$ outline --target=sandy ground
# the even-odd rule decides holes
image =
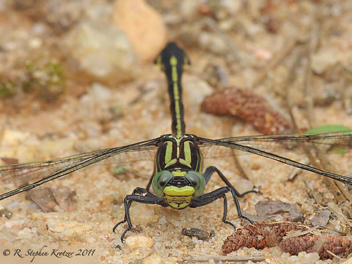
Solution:
[[[120,239],[124,226],[118,227],[115,235],[111,228],[124,217],[123,198],[135,188],[146,186],[153,170],[153,161],[142,161],[121,166],[127,170],[122,174],[114,175],[113,171],[117,164],[91,166],[39,187],[57,190],[65,188],[75,192],[70,208],[66,210],[57,205],[52,205],[52,212],[45,212],[33,201],[26,199],[26,192],[0,202],[0,209],[9,209],[12,214],[11,218],[0,217],[0,262],[5,263],[29,263],[34,258],[33,263],[113,263],[198,263],[187,258],[210,256],[224,256],[221,250],[222,243],[234,230],[222,222],[223,202],[219,200],[201,208],[178,211],[151,205],[134,204],[131,209],[132,219],[135,228],[127,234],[126,244],[121,244]],[[2,102],[1,125],[1,158],[14,158],[20,163],[49,160],[94,150],[126,145],[160,136],[170,132],[169,103],[163,74],[151,62],[137,64],[138,79],[110,88],[96,82],[84,86],[84,92],[74,95],[72,91],[64,94],[60,101],[49,107],[32,98],[25,102],[26,108],[9,107],[8,102]],[[253,186],[259,190],[259,194],[252,194],[240,199],[241,208],[246,214],[255,215],[255,205],[260,201],[277,200],[296,205],[303,213],[307,220],[320,208],[308,194],[307,185],[323,188],[320,192],[329,195],[319,177],[304,171],[291,181],[286,179],[292,168],[254,155],[240,155],[239,160],[250,177],[248,181],[240,177],[231,157],[205,160],[205,166],[216,165],[241,192],[249,190]],[[203,70],[209,58],[206,51],[190,47],[187,51],[192,61],[192,68],[184,74],[183,82],[186,126],[188,133],[210,138],[259,134],[246,122],[229,117],[218,117],[199,112],[199,106],[203,98],[214,90],[205,81]],[[352,127],[352,116],[348,115],[341,100],[337,100],[329,105],[317,106],[313,109],[315,125],[336,124]],[[247,256],[260,255],[265,259],[259,263],[293,263],[298,260],[283,252],[277,247],[262,250],[242,249],[227,256]],[[332,155],[328,158],[339,174],[346,175],[352,170],[351,153]],[[271,98],[284,113],[283,101],[274,97],[279,93],[270,88],[277,88],[281,81],[274,78],[265,85],[260,85],[253,91]],[[229,76],[229,84],[243,87],[259,70],[251,68]],[[214,231],[215,235],[207,241],[202,241],[182,235],[182,228],[195,227],[208,232]],[[229,199],[228,219],[238,227],[247,223],[239,219],[233,202]],[[308,128],[308,123],[301,108],[294,106],[293,111],[301,127]],[[224,185],[215,174],[205,191],[211,191]],[[298,161],[304,160],[302,154],[288,153],[283,150],[278,152]],[[0,194],[13,189],[16,184],[1,184]],[[311,263],[315,263],[315,255],[302,253],[301,257]],[[262,45],[268,47],[273,37],[269,35]],[[331,263],[331,260],[317,260],[317,263]],[[273,54],[275,49],[280,44],[274,43]],[[208,263],[217,262],[210,257]],[[281,69],[275,69],[275,74],[279,74]]]

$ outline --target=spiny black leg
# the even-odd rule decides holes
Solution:
[[[224,197],[224,203],[223,216],[222,221],[225,223],[231,225],[236,231],[236,226],[232,223],[230,221],[226,220],[227,216],[227,198],[225,194],[224,193],[223,199]]]
[[[124,204],[125,212],[124,220],[121,221],[116,224],[113,228],[113,232],[116,233],[115,231],[117,227],[121,224],[126,222],[127,221],[130,228],[131,230],[132,226],[131,221],[128,221],[129,217],[129,210],[133,200],[126,201],[127,195],[124,200]],[[146,190],[138,187],[132,192],[132,195],[141,195],[146,194],[148,197],[148,194]],[[124,237],[124,234],[123,235]]]
[[[228,187],[222,187],[209,193],[206,193],[200,196],[194,197],[192,198],[189,206],[192,208],[195,208],[203,206],[213,202],[214,201],[220,198],[223,198],[226,193],[230,191],[230,188]]]
[[[116,228],[121,224],[126,222],[127,220],[128,226],[121,236],[121,239],[120,237],[122,244],[124,241],[124,237],[127,232],[132,229],[132,224],[130,218],[129,210],[132,202],[132,200],[128,200],[127,197],[129,196],[126,196],[124,200],[124,204],[125,212],[124,220],[121,221],[116,224],[113,228],[113,232],[115,233]]]
[[[192,198],[190,205],[193,208],[203,206],[212,202],[217,199],[222,198],[224,199],[224,205],[222,221],[225,223],[231,225],[236,231],[236,226],[232,223],[230,221],[226,220],[227,216],[227,200],[226,193],[232,190],[228,187],[223,187],[211,192],[206,194],[200,195],[202,196]]]
[[[213,166],[211,166],[207,168],[203,174],[203,175],[205,178],[207,184],[211,177],[214,172],[217,172],[219,176],[225,183],[228,186],[234,191],[237,197],[242,197],[249,193],[258,193],[256,192],[258,191],[254,190],[247,191],[241,194],[236,189],[228,180],[222,173],[220,170]]]
[[[123,244],[124,241],[124,237],[127,232],[132,229],[132,224],[131,222],[129,210],[131,205],[133,201],[148,204],[156,204],[163,205],[164,203],[164,198],[156,196],[150,193],[146,190],[142,188],[136,188],[132,193],[131,195],[127,195],[124,200],[125,215],[123,220],[119,222],[114,226],[113,230],[114,234],[116,229],[120,224],[127,222],[128,226],[121,236],[121,240]]]
[[[220,177],[228,186],[233,197],[239,217],[243,218],[250,222],[252,225],[253,223],[253,221],[246,217],[242,214],[241,210],[237,197],[242,197],[249,193],[257,193],[257,191],[253,190],[248,191],[241,194],[236,190],[236,189],[228,180],[223,174],[220,170],[213,166],[211,166],[207,168],[206,171],[209,169],[212,173],[216,171]]]
[[[113,228],[113,232],[116,233],[115,231],[117,227],[121,224],[126,222],[127,220],[127,216],[129,216],[129,210],[132,203],[132,200],[129,200],[126,206],[125,202],[125,198],[124,200],[124,204],[125,212],[124,220],[121,221],[116,224]],[[132,195],[137,195],[142,196],[140,195],[150,196],[148,195],[149,193],[145,189],[138,187],[132,192]],[[126,211],[126,207],[127,209],[127,214]]]
[[[242,218],[247,220],[248,221],[252,224],[254,223],[254,222],[242,214],[242,213],[238,200],[236,194],[234,189],[233,191],[232,187],[230,190],[232,195],[234,199],[235,204],[238,214],[238,216]]]
[[[207,194],[203,194],[203,195],[198,197],[194,197],[191,202],[190,206],[196,207],[205,205],[219,198],[224,198],[224,209],[223,222],[227,223],[234,227],[236,227],[233,224],[226,220],[227,212],[227,206],[225,193],[231,192],[236,208],[239,217],[243,218],[253,224],[253,221],[246,217],[242,214],[241,209],[237,197],[242,197],[249,193],[255,193],[258,191],[253,190],[245,192],[241,194],[236,189],[228,180],[223,174],[220,170],[213,166],[209,166],[203,174],[207,184],[210,179],[212,175],[213,175],[215,171],[227,186],[219,189]]]
[[[235,203],[238,214],[238,216],[247,220],[251,223],[253,223],[253,221],[242,215],[241,209],[235,192],[230,186],[226,186],[213,191],[209,193],[207,193],[197,197],[193,197],[191,201],[190,206],[192,208],[200,207],[208,204],[220,198],[224,198],[224,200],[226,200],[226,196],[224,195],[228,192],[231,192],[233,199]],[[226,220],[227,212],[227,204],[228,203],[224,204],[224,211],[223,222],[229,224],[235,228],[233,224]]]

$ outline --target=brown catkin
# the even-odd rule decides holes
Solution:
[[[212,114],[219,115],[229,115],[238,117],[249,123],[257,130],[262,133],[267,135],[278,134],[289,134],[293,132],[291,124],[278,112],[271,108],[264,98],[246,89],[230,87],[226,87],[211,94],[204,99],[201,105],[201,111]]]
[[[331,235],[323,235],[307,234],[300,236],[284,239],[284,236],[290,231],[305,231],[309,229],[302,226],[298,226],[292,223],[254,223],[243,228],[239,228],[236,233],[230,236],[225,240],[222,248],[223,252],[227,254],[231,252],[245,247],[250,248],[262,249],[266,247],[279,246],[283,251],[294,255],[298,255],[298,253],[304,251],[308,253],[317,252],[321,259],[332,259],[334,256],[328,252],[330,252],[342,258],[347,258],[352,252],[352,240],[346,237],[335,236]]]

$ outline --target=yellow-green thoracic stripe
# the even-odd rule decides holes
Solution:
[[[202,157],[201,153],[196,145],[193,141],[193,137],[190,135],[184,135],[180,138],[171,135],[166,137],[156,156],[156,172],[164,170],[172,170],[176,169],[183,168],[187,171],[189,170],[193,170],[201,172],[202,168]],[[182,176],[184,175],[176,172],[174,176]]]

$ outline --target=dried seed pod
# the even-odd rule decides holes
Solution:
[[[313,252],[317,252],[321,259],[334,258],[329,252],[331,252],[336,255],[342,258],[347,258],[352,252],[352,240],[345,237],[341,237],[329,235],[325,235],[319,236],[311,234],[308,234],[303,236],[299,237],[284,239],[280,244],[280,248],[284,251],[288,253],[296,255],[301,251],[305,251],[309,253]]]
[[[250,225],[237,229],[236,233],[230,236],[225,240],[222,248],[224,253],[229,253],[237,250],[244,247],[254,247],[257,249],[262,249],[266,247],[276,246],[289,231],[294,230],[304,230],[304,227],[298,227],[291,223],[275,223],[271,224],[258,222]]]
[[[321,259],[332,259],[336,255],[342,258],[347,258],[352,252],[352,240],[346,237],[343,237],[330,235],[304,234],[300,236],[288,238],[284,238],[289,231],[307,231],[308,227],[293,224],[293,223],[255,223],[239,229],[225,240],[222,248],[224,253],[229,253],[245,247],[253,247],[257,249],[262,249],[266,247],[270,247],[279,245],[283,251],[291,254],[296,255],[300,252],[304,251],[308,253],[317,252]],[[330,254],[329,252],[333,253],[334,255]]]
[[[276,111],[270,107],[266,100],[260,96],[248,90],[244,89],[229,87],[216,91],[204,99],[201,105],[201,111],[208,113],[219,115],[230,115],[238,117],[251,124],[256,129],[262,133],[267,135],[274,134],[289,134],[293,132],[291,125],[287,120]]]

